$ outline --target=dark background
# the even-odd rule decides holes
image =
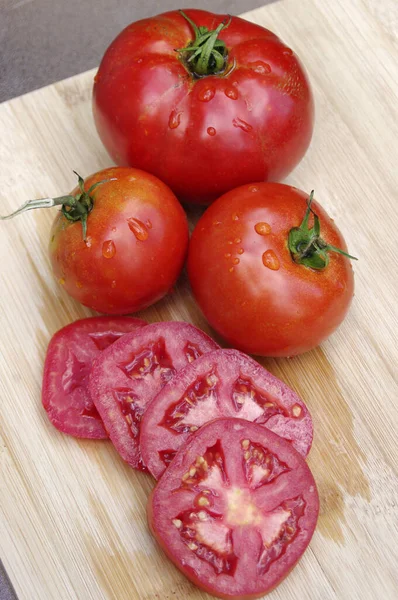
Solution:
[[[0,0],[0,102],[87,70],[97,66],[106,48],[123,27],[132,21],[172,9],[193,7],[205,9],[215,12],[238,14],[266,4],[272,0],[199,0],[182,2],[181,6],[174,0]]]

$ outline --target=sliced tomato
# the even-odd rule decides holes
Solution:
[[[314,532],[319,510],[319,503],[316,485],[310,470],[302,456],[286,441],[260,425],[242,419],[217,419],[202,427],[178,452],[151,495],[148,506],[149,524],[156,538],[170,559],[189,579],[209,593],[223,598],[236,599],[259,597],[276,587],[295,565],[305,550]]]
[[[294,391],[248,356],[236,350],[216,350],[201,357],[180,371],[173,381],[166,385],[147,408],[141,425],[140,442],[142,457],[149,470],[156,479],[160,477],[180,446],[184,444],[188,437],[204,424],[214,419],[224,417],[234,417],[246,419],[261,424],[289,441],[305,457],[309,452],[313,436],[313,426],[311,416],[306,406]]]
[[[142,470],[147,470],[141,458],[138,440],[141,419],[146,407],[165,384],[173,378],[177,371],[206,352],[216,349],[218,345],[206,334],[192,325],[181,322],[161,322],[147,326],[137,333],[127,335],[102,354],[94,363],[90,379],[90,394],[109,434],[110,439],[123,459],[133,467]]]
[[[76,321],[58,331],[50,341],[47,351],[44,368],[42,391],[42,403],[53,425],[61,431],[70,435],[81,438],[102,439],[108,436],[101,419],[91,399],[88,389],[88,379],[93,360],[105,349],[125,334],[147,325],[146,321],[130,317],[93,317]]]

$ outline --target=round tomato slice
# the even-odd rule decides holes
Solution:
[[[168,556],[187,577],[210,594],[229,599],[255,598],[263,595],[278,585],[299,560],[309,543],[315,528],[319,510],[319,501],[315,481],[303,457],[286,441],[260,425],[239,419],[218,419],[202,427],[178,452],[151,495],[148,506],[149,524],[156,538]]]
[[[309,411],[294,391],[248,356],[236,350],[216,350],[201,357],[180,371],[173,381],[167,384],[154,399],[146,411],[141,425],[140,444],[143,459],[149,470],[156,479],[160,477],[178,449],[183,445],[189,436],[204,424],[214,419],[224,417],[236,417],[259,423],[286,439],[305,457],[310,449],[313,436],[313,426]]]
[[[62,432],[79,438],[103,439],[108,437],[100,417],[91,399],[88,389],[88,379],[91,368],[92,362],[102,351],[124,335],[146,325],[145,321],[130,317],[94,317],[76,321],[58,331],[50,341],[47,351],[44,368],[42,391],[42,403],[53,425]]]
[[[121,457],[133,467],[142,470],[147,470],[141,458],[138,440],[141,419],[146,407],[165,384],[173,378],[177,371],[206,352],[216,349],[218,345],[206,334],[192,325],[181,322],[162,322],[149,325],[137,333],[127,335],[101,355],[94,363],[90,378],[90,394],[109,434],[110,438]]]

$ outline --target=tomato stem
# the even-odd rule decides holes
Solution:
[[[176,52],[180,53],[181,58],[190,72],[197,77],[202,77],[224,72],[227,67],[227,57],[228,54],[225,42],[217,38],[220,32],[227,28],[231,22],[232,18],[230,15],[228,20],[222,21],[215,30],[210,31],[205,27],[201,26],[199,27],[180,9],[180,14],[185,18],[192,27],[196,38],[188,43],[187,47],[176,49]]]
[[[84,187],[84,180],[79,174],[74,171],[78,178],[78,183],[80,192],[74,196],[70,195],[53,198],[45,198],[33,200],[27,200],[24,204],[11,214],[4,216],[0,216],[0,220],[8,220],[18,215],[30,210],[40,208],[50,208],[56,206],[61,206],[61,211],[65,217],[70,221],[82,221],[83,239],[86,240],[87,232],[87,221],[88,215],[94,207],[94,200],[92,196],[93,191],[100,185],[107,182],[116,179],[114,178],[100,181],[92,185],[86,193]]]
[[[289,233],[288,244],[293,260],[298,263],[316,270],[322,270],[328,266],[329,262],[329,257],[328,252],[335,252],[343,255],[352,260],[358,260],[357,258],[340,249],[326,242],[321,238],[320,231],[320,221],[318,215],[313,211],[312,206],[314,191],[313,189],[307,201],[307,209],[300,227],[292,228]],[[309,227],[309,219],[311,214],[313,214],[314,220],[314,224],[312,228]]]

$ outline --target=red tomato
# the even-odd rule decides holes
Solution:
[[[197,224],[191,240],[188,262],[188,272],[194,294],[209,323],[233,346],[250,353],[268,356],[292,356],[312,349],[329,336],[343,321],[352,300],[354,284],[350,259],[337,252],[330,252],[336,247],[346,250],[345,241],[334,223],[320,206],[314,202],[312,208],[319,218],[309,215],[306,193],[284,184],[261,183],[241,187],[226,194],[208,209]],[[307,224],[300,228],[305,214],[316,226]],[[321,227],[319,236],[316,223]],[[291,238],[291,250],[289,246],[289,234]]]
[[[115,167],[103,170],[87,178],[84,183],[85,192],[93,185],[101,181],[108,181],[97,186],[90,196],[93,201],[93,207],[87,218],[87,238],[83,240],[82,221],[71,221],[60,211],[51,230],[50,255],[55,276],[73,298],[96,311],[111,314],[126,314],[145,308],[163,297],[174,284],[183,266],[188,242],[188,229],[185,213],[171,190],[154,176],[136,169]],[[76,187],[71,196],[76,196],[80,191]]]
[[[189,21],[177,10],[130,24],[114,41],[105,53],[94,82],[93,111],[98,132],[111,157],[118,164],[135,166],[151,172],[167,183],[181,200],[206,205],[233,187],[253,181],[277,180],[285,177],[303,157],[310,142],[313,126],[313,101],[308,81],[299,59],[276,35],[260,26],[237,17],[229,17],[200,10],[186,10]],[[217,31],[209,42],[208,31]],[[193,57],[193,51],[198,48],[200,53]],[[195,30],[195,24],[203,29]]]
[[[315,481],[304,459],[290,444],[264,427],[239,419],[221,419],[204,426],[180,449],[153,492],[148,504],[149,524],[156,538],[174,564],[191,580],[210,594],[229,599],[256,598],[276,587],[295,565],[305,550],[315,529],[319,508],[319,502]]]
[[[281,381],[272,375],[252,359],[236,350],[217,350],[207,353],[182,369],[159,393],[145,411],[141,425],[140,444],[143,461],[155,478],[159,479],[179,448],[184,444],[192,433],[210,421],[222,417],[233,417],[253,421],[266,427],[286,439],[305,457],[310,449],[313,436],[313,428],[311,416],[305,405],[296,394]]]
[[[80,438],[103,439],[108,437],[99,414],[94,405],[88,390],[88,379],[91,368],[92,362],[102,351],[126,333],[147,325],[145,321],[130,317],[94,317],[76,321],[58,331],[51,339],[47,351],[44,368],[42,392],[42,402],[50,420],[56,428],[63,432]]]
[[[95,361],[91,372],[89,390],[95,405],[102,418],[111,440],[121,457],[133,467],[142,470],[147,470],[141,458],[138,440],[141,419],[147,405],[167,382],[174,377],[175,373],[189,362],[193,361],[204,353],[218,348],[217,344],[202,331],[187,323],[173,322],[162,322],[152,324],[133,334],[127,334],[106,351]]]

